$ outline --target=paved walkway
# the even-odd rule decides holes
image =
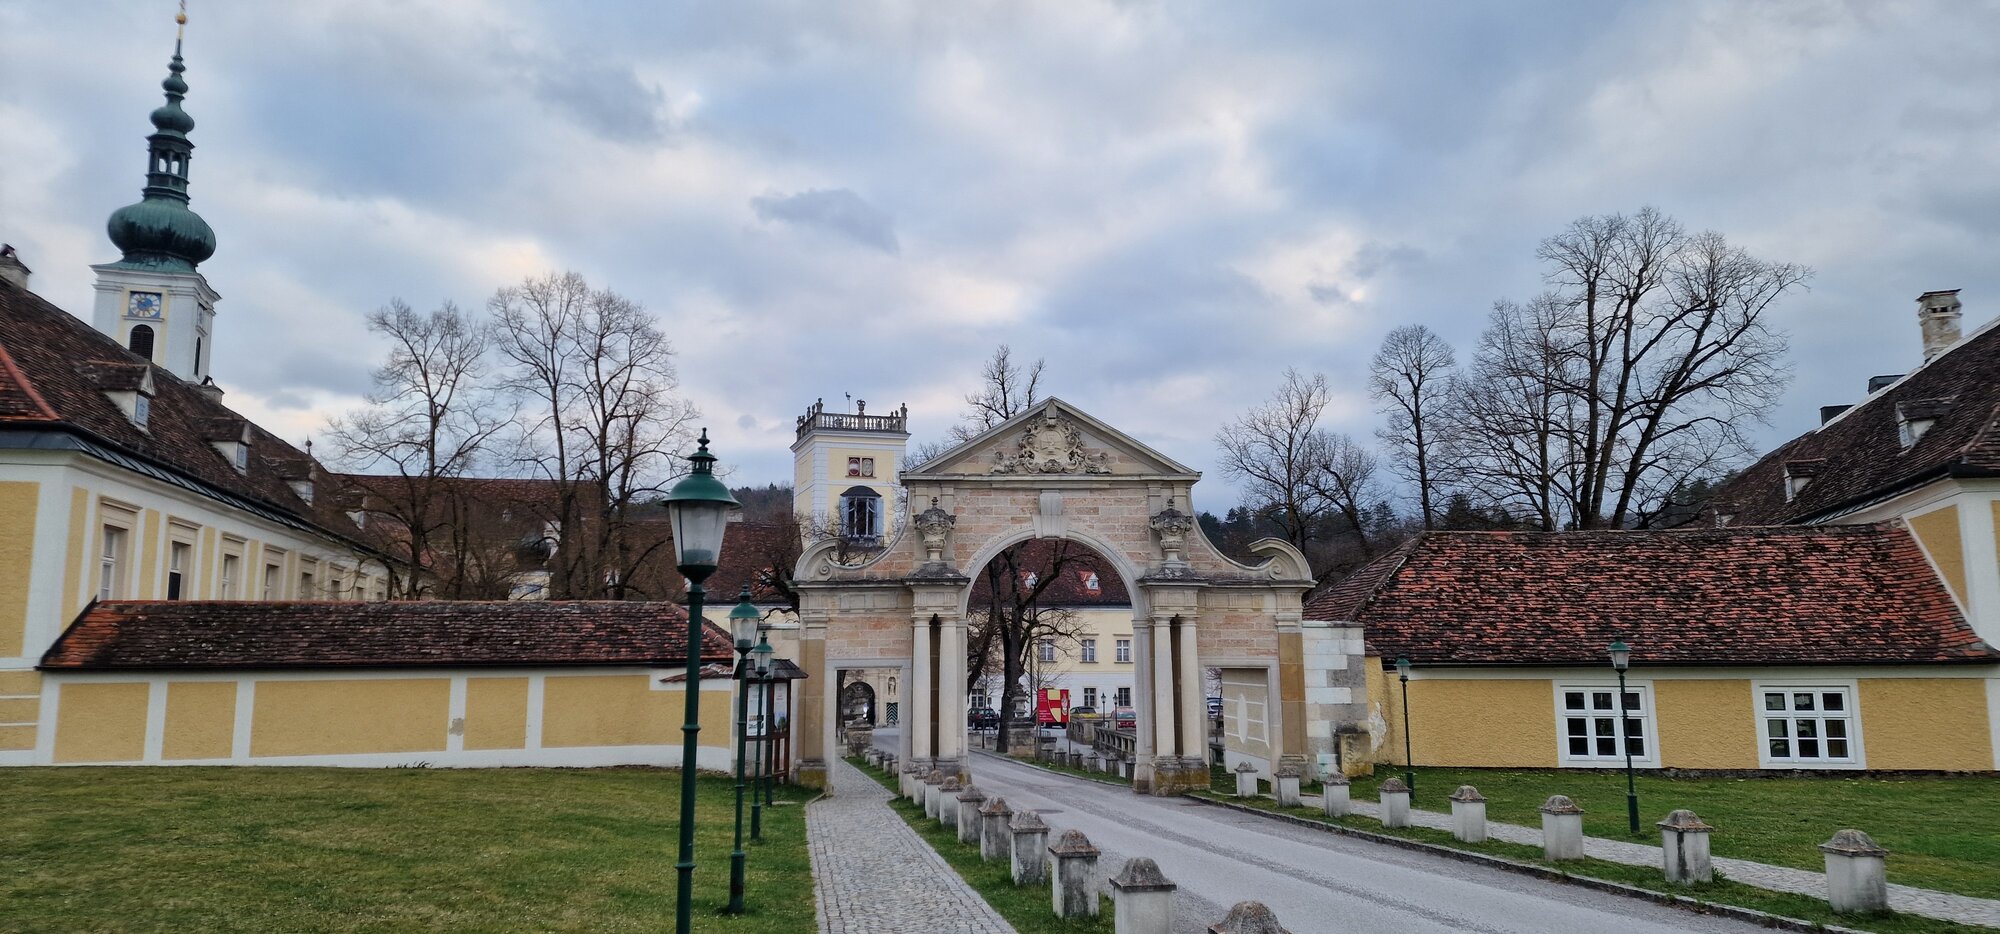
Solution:
[[[1889,887],[1889,906],[1896,911],[1971,925],[2000,927],[2000,900],[1979,898],[1891,883]],[[1714,866],[1726,879],[1772,890],[1807,895],[1817,898],[1826,898],[1827,884],[1823,873],[1732,858],[1714,857]],[[1585,837],[1584,849],[1587,856],[1631,865],[1661,867],[1662,854],[1659,846],[1605,838]],[[1541,847],[1543,840],[1540,828],[1488,821],[1488,832],[1493,839]],[[1449,814],[1412,808],[1410,815],[1413,824],[1446,831],[1452,830]],[[1355,799],[1352,803],[1354,812],[1379,819],[1379,803]],[[1319,796],[1303,795],[1301,800],[1316,808],[1320,805]]]
[[[1012,934],[1016,932],[888,805],[893,793],[843,760],[832,759],[830,794],[807,807],[807,824],[819,929],[824,934],[896,934],[900,931],[927,934]]]

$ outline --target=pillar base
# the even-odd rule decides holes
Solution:
[[[1135,791],[1155,796],[1176,796],[1192,791],[1208,789],[1212,784],[1208,765],[1201,758],[1173,756],[1156,756],[1150,764],[1152,773],[1150,782],[1143,789],[1135,781]]]
[[[823,790],[829,787],[827,763],[823,759],[811,758],[802,758],[797,761],[794,767],[794,782],[804,788]]]

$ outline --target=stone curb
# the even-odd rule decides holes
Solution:
[[[1873,934],[1855,929],[1818,923],[1736,906],[1701,900],[1694,897],[1661,892],[1588,876],[1579,875],[1493,855],[1458,849],[1422,841],[1368,831],[1193,795],[1183,795],[1186,799],[1259,816],[1307,828],[1494,867],[1551,881],[1576,885],[1611,894],[1668,905],[1694,913],[1728,917],[1775,929],[1802,932],[1829,932],[1833,934]]]
[[[1018,759],[983,750],[971,750],[975,755],[1028,766],[1048,773],[1113,787],[1129,789],[1133,786],[1128,782],[1107,780],[1048,768],[1034,760]]]

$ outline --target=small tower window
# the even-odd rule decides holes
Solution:
[[[128,341],[128,349],[135,354],[149,360],[153,359],[155,336],[154,329],[149,325],[134,325],[130,331]]]
[[[847,539],[858,544],[874,545],[881,538],[882,513],[882,497],[869,487],[855,486],[841,495],[842,534]]]

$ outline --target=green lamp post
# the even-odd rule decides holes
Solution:
[[[757,634],[760,613],[752,602],[749,583],[742,585],[739,602],[728,615],[729,624],[738,658],[735,674],[738,685],[736,729],[735,784],[735,817],[734,848],[731,855],[729,902],[726,911],[732,914],[741,914],[744,906],[746,855],[743,846],[745,774],[745,756],[748,720],[749,671],[748,658]]]
[[[1408,689],[1409,677],[1412,665],[1407,657],[1399,656],[1394,663],[1399,675],[1401,700],[1403,716],[1403,730],[1405,741],[1405,781],[1413,798],[1415,785],[1411,747],[1411,731],[1408,701]]]
[[[1627,801],[1630,833],[1635,836],[1640,835],[1639,807],[1635,788],[1631,739],[1629,735],[1630,719],[1625,676],[1630,664],[1631,649],[1619,638],[1608,647],[1611,663],[1618,676],[1620,721],[1616,735],[1624,747],[1625,767],[1628,785]]]
[[[763,686],[760,739],[757,761],[759,765],[757,783],[752,789],[752,806],[751,837],[753,841],[761,840],[761,815],[766,796],[761,791],[770,778],[769,751],[771,740],[771,710],[769,692],[773,647],[769,644],[765,627],[759,625],[759,643],[750,653],[754,681]]]
[[[716,570],[730,512],[739,505],[712,470],[717,459],[708,449],[708,438],[703,428],[697,451],[688,458],[691,470],[665,497],[678,570],[688,581],[687,645],[679,835],[677,869],[676,934],[690,934],[694,860],[694,832],[699,721],[700,669],[704,630],[702,613],[705,594],[703,582]]]

